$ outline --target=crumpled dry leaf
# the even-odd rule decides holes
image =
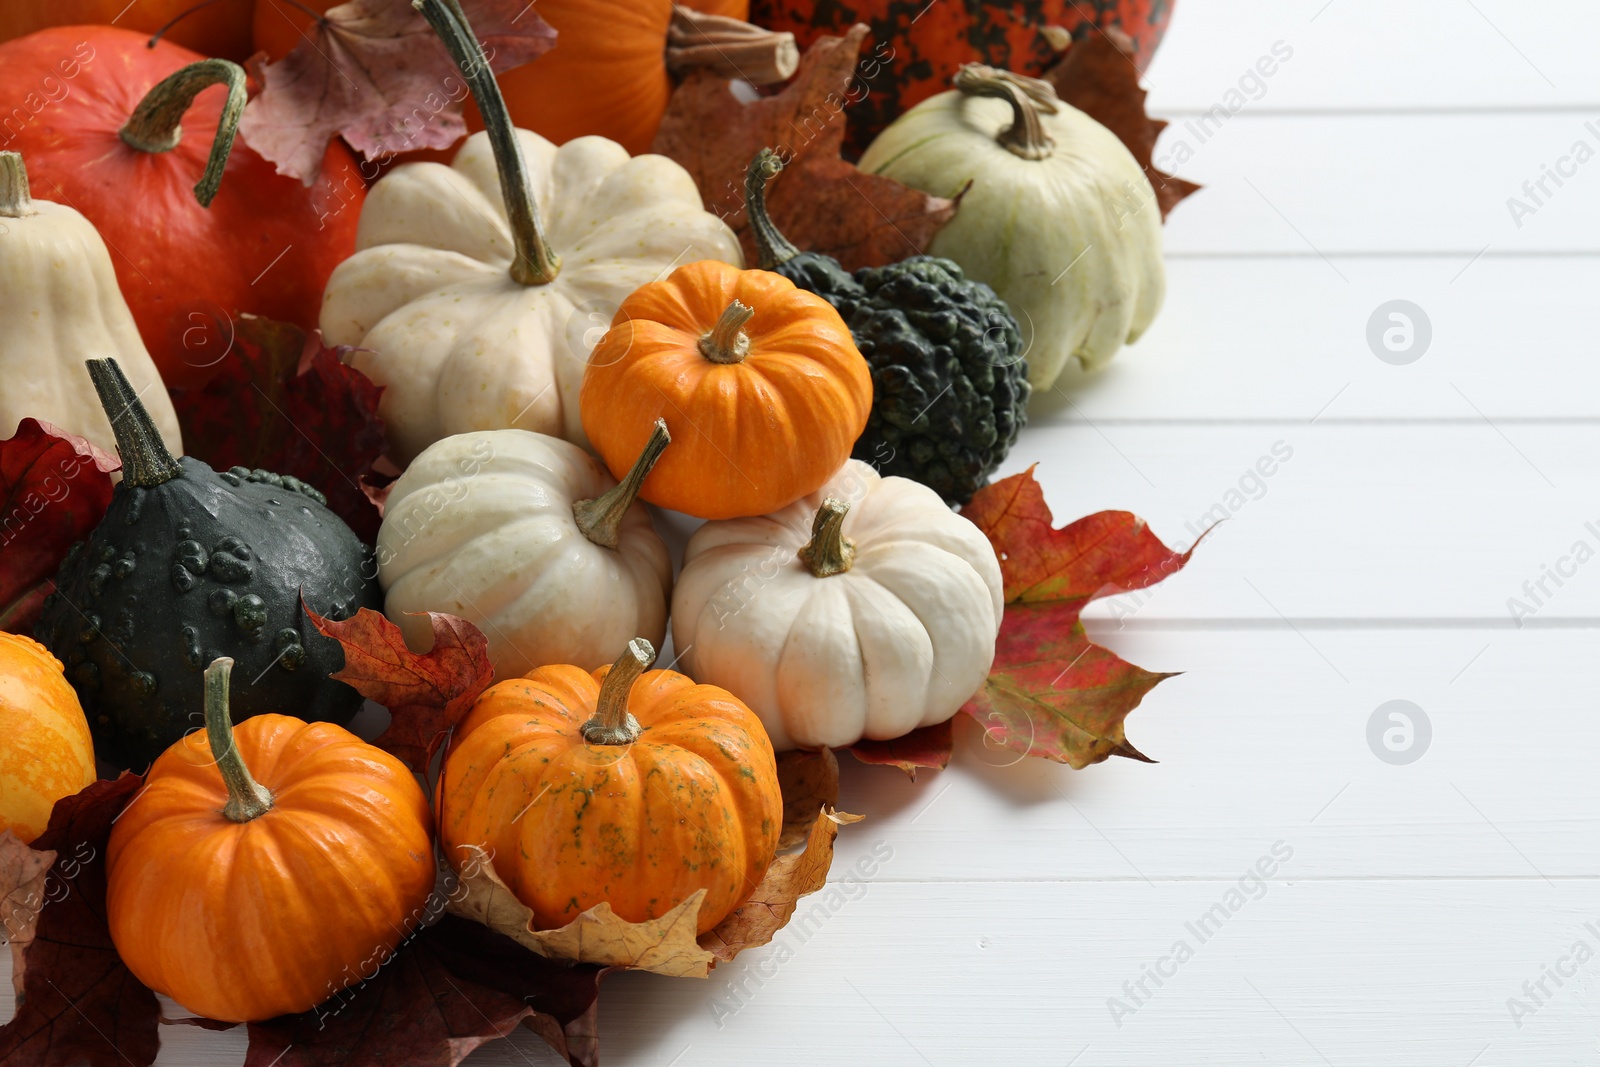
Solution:
[[[1153,763],[1125,739],[1124,720],[1152,687],[1171,675],[1144,671],[1089,641],[1079,617],[1084,607],[1093,599],[1151,586],[1185,566],[1195,548],[1180,554],[1163,545],[1139,518],[1127,512],[1099,512],[1058,529],[1031,469],[982,488],[961,512],[987,535],[1000,560],[1006,604],[994,664],[983,688],[961,709],[985,727],[990,742],[1027,755],[1039,756],[1081,768],[1117,755]]]
[[[31,418],[22,418],[13,437],[0,442],[0,630],[29,634],[41,611],[44,598],[54,589],[54,577],[71,546],[88,535],[103,518],[113,492],[111,473],[121,469],[118,457],[65,430]]]
[[[783,851],[807,840],[820,810],[837,807],[839,791],[839,769],[836,757],[830,748],[813,751],[799,749],[777,754],[778,779],[783,800],[783,824],[778,847]]]
[[[743,209],[743,179],[750,160],[763,146],[773,148],[785,161],[784,171],[768,185],[767,206],[776,226],[801,249],[832,255],[848,270],[891,263],[922,252],[940,228],[954,215],[956,203],[909,188],[885,177],[864,174],[838,156],[846,125],[845,107],[856,92],[856,59],[868,28],[857,24],[843,37],[821,37],[806,50],[793,81],[779,94],[743,104],[733,95],[728,78],[705,72],[692,72],[675,90],[652,149],[675,160],[691,172],[710,210],[726,220],[739,236],[747,262],[757,262],[756,248]]]
[[[800,898],[822,889],[832,861],[835,841],[840,826],[862,821],[863,816],[823,809],[816,817],[803,852],[781,855],[774,862],[751,898],[699,939],[699,944],[719,961],[729,961],[746,949],[767,944],[792,916]]]
[[[255,152],[276,164],[277,171],[312,185],[318,177],[329,140],[338,135],[368,160],[421,148],[448,148],[467,133],[461,112],[468,92],[447,52],[421,15],[403,0],[354,0],[328,10],[287,57],[256,72],[265,87],[246,107],[239,134]],[[554,45],[556,33],[524,0],[462,0],[462,5],[496,73],[528,63]]]
[[[415,770],[425,770],[451,729],[462,720],[493,678],[485,637],[472,623],[448,614],[427,612],[433,632],[433,649],[423,654],[410,652],[399,628],[380,613],[364,607],[348,620],[334,622],[316,614],[302,602],[302,608],[320,633],[341,643],[346,665],[330,678],[349,684],[365,697],[388,708],[392,717],[388,728],[373,743],[408,763]]]
[[[1169,124],[1164,120],[1150,119],[1145,110],[1146,91],[1139,86],[1140,74],[1133,40],[1117,27],[1103,30],[1091,26],[1080,29],[1082,36],[1069,46],[1061,59],[1042,76],[1055,86],[1058,96],[1116,133],[1143,168],[1154,189],[1163,220],[1177,203],[1201,188],[1198,184],[1168,174],[1155,167],[1151,157],[1160,132]]]
[[[918,729],[899,738],[885,741],[863,740],[850,747],[849,751],[863,763],[898,767],[915,782],[919,769],[943,770],[949,764],[953,750],[953,720]]]
[[[26,949],[34,937],[38,915],[45,902],[45,885],[47,874],[56,857],[55,851],[38,851],[23,842],[8,829],[0,833],[0,920],[12,952],[12,978],[15,991],[19,996],[23,993]]]

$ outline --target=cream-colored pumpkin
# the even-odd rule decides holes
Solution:
[[[13,437],[22,418],[33,417],[83,437],[110,453],[117,446],[112,430],[83,362],[88,358],[116,358],[173,454],[182,454],[180,431],[172,403],[118,287],[107,247],[91,223],[72,207],[30,198],[24,161],[16,152],[0,152],[0,439]]]
[[[1146,330],[1161,306],[1165,289],[1160,212],[1152,186],[1132,154],[1109,129],[1057,98],[1049,83],[971,64],[956,75],[956,89],[925,100],[885,129],[862,156],[860,167],[936,195],[961,198],[959,212],[934,238],[928,253],[956,260],[972,278],[988,283],[1011,307],[1022,329],[1030,380],[1036,391],[1050,388],[1072,357],[1089,370],[1097,369]]]
[[[392,487],[377,541],[379,580],[386,594],[385,611],[415,649],[425,649],[432,633],[426,619],[408,613],[438,610],[470,620],[484,633],[498,678],[516,677],[548,664],[575,664],[589,671],[614,658],[616,649],[639,635],[659,646],[664,635],[672,569],[668,551],[654,529],[646,505],[635,500],[639,486],[668,440],[665,424],[660,422],[643,455],[621,485],[587,452],[561,439],[520,430],[481,431],[448,437],[427,448]]]
[[[605,332],[620,302],[637,287],[666,275],[676,265],[707,258],[742,263],[732,230],[704,208],[695,182],[680,165],[660,155],[629,156],[624,147],[601,137],[579,137],[558,148],[534,132],[513,129],[492,78],[467,75],[488,128],[468,139],[450,166],[429,162],[401,165],[378,181],[366,197],[358,229],[357,252],[335,270],[326,288],[320,325],[328,343],[358,346],[350,362],[385,389],[380,403],[393,458],[404,465],[441,437],[478,430],[518,427],[586,444],[577,399],[590,349]],[[453,52],[464,45],[441,32]]]
[[[709,522],[690,538],[672,604],[673,638],[683,668],[697,680],[730,690],[759,714],[777,750],[849,745],[864,738],[887,739],[950,719],[985,680],[993,660],[1003,607],[1003,586],[998,562],[989,541],[971,522],[951,512],[934,491],[908,478],[882,477],[866,463],[852,460],[822,489],[769,516]]]

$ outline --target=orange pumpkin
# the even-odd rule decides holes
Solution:
[[[870,370],[841,317],[828,302],[773,272],[740,269],[710,260],[684,265],[666,279],[641,286],[622,303],[608,332],[593,349],[581,388],[580,407],[585,432],[616,477],[627,471],[640,452],[656,419],[665,418],[674,443],[645,482],[640,496],[652,503],[710,520],[768,514],[817,489],[843,465],[866,425],[873,397]]]
[[[702,888],[708,891],[698,913],[701,933],[713,927],[753,893],[774,857],[783,816],[773,749],[756,715],[730,693],[669,670],[643,671],[655,657],[649,642],[635,638],[615,664],[592,672],[570,665],[546,666],[493,686],[481,696],[451,741],[440,782],[440,835],[448,859],[459,867],[468,861],[468,844],[488,851],[498,874],[533,912],[535,928],[558,928],[601,901],[629,922],[659,917]]]
[[[0,734],[6,739],[0,746],[0,831],[8,830],[29,844],[46,828],[55,801],[86,788],[96,777],[91,735],[75,692],[64,676],[62,664],[39,643],[25,636],[0,631]]]
[[[140,981],[199,1015],[228,1022],[258,1021],[308,1009],[373,973],[422,917],[436,877],[428,803],[411,772],[396,758],[335,725],[264,713],[230,728],[227,692],[232,659],[218,658],[205,671],[205,731],[191,734],[161,754],[112,831],[108,847],[107,917],[113,941],[124,962]]]
[[[48,27],[72,25],[114,25],[150,36],[180,16],[162,38],[205,55],[243,62],[251,55],[252,0],[223,0],[201,8],[197,0],[99,0],[0,0],[0,41],[14,39]],[[329,0],[328,6],[343,0]],[[70,61],[70,54],[58,58]]]
[[[648,152],[670,96],[668,40],[673,18],[673,0],[540,0],[533,10],[558,32],[555,47],[535,61],[497,76],[514,125],[537,132],[559,145],[578,136],[596,134],[618,141],[632,154]],[[301,4],[322,13],[342,0],[256,0],[254,46],[276,60],[293,48],[313,21]],[[756,81],[786,79],[798,58],[791,35],[762,33],[759,40],[719,40],[707,58],[732,63]],[[748,14],[749,0],[695,0],[683,6],[743,22]],[[468,104],[467,122],[473,132],[484,128],[475,106]],[[777,51],[784,56],[778,69],[765,73],[769,52]]]

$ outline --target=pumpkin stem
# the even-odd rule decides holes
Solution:
[[[230,797],[221,813],[230,821],[238,823],[248,822],[268,812],[274,806],[271,792],[254,780],[235,744],[229,705],[229,683],[234,660],[228,657],[219,657],[211,661],[204,673],[205,711],[205,725],[211,750]]]
[[[680,76],[692,69],[704,70],[722,77],[741,79],[753,85],[767,85],[785,81],[794,74],[798,66],[800,55],[793,33],[768,30],[734,18],[700,12],[680,4],[674,4],[669,26],[665,56],[667,71]]]
[[[444,43],[476,102],[491,144],[514,244],[510,275],[517,283],[528,286],[547,284],[557,278],[561,265],[560,257],[551,249],[535,205],[518,136],[488,61],[459,4],[445,0],[412,0],[412,6],[421,12]]]
[[[577,502],[573,506],[574,515],[581,532],[593,543],[611,548],[618,547],[620,527],[625,515],[637,497],[642,485],[671,439],[664,419],[658,418],[643,449],[625,478],[611,489],[597,498]]]
[[[135,149],[149,154],[169,151],[178,145],[182,137],[181,119],[199,93],[214,84],[227,85],[227,98],[222,110],[206,167],[200,180],[194,187],[194,194],[202,207],[208,207],[217,193],[247,100],[245,71],[237,64],[223,59],[204,59],[184,67],[160,81],[147,93],[119,132],[122,142]]]
[[[628,700],[633,685],[654,660],[656,653],[652,645],[642,637],[630,640],[625,650],[614,663],[602,681],[594,715],[580,727],[585,742],[597,745],[627,745],[633,743],[643,731],[637,720],[628,710]]]
[[[798,551],[797,555],[815,577],[822,578],[849,571],[852,567],[855,554],[855,543],[843,535],[842,524],[851,506],[849,502],[830,497],[825,499],[815,516],[811,540]]]
[[[735,299],[724,311],[713,328],[702,336],[698,343],[699,350],[706,359],[716,364],[734,364],[742,362],[748,355],[750,340],[742,328],[754,314],[754,309]]]
[[[0,152],[0,217],[20,218],[35,214],[37,210],[32,205],[28,178],[24,161],[20,153],[12,151]]]
[[[115,359],[108,357],[84,361],[116,440],[117,450],[122,460],[123,484],[146,488],[162,484],[182,474],[182,468],[170,453],[152,419]]]
[[[953,86],[966,95],[996,97],[1010,104],[1014,117],[1013,124],[1000,132],[996,139],[998,143],[1019,157],[1031,160],[1041,160],[1051,156],[1055,143],[1045,132],[1039,117],[1040,113],[1055,114],[1059,109],[1059,100],[1051,83],[980,64],[966,64],[955,74]]]
[[[765,191],[768,181],[783,169],[783,160],[770,148],[762,148],[749,165],[745,179],[746,215],[757,245],[759,269],[770,271],[799,254],[801,250],[786,238],[772,221],[766,206]]]

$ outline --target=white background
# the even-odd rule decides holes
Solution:
[[[962,729],[956,764],[913,785],[893,770],[846,763],[842,807],[870,817],[842,834],[836,876],[877,847],[893,854],[806,938],[780,933],[793,958],[754,950],[700,982],[631,974],[606,981],[599,1018],[607,1067],[682,1064],[1033,1064],[1063,1067],[1593,1064],[1599,1060],[1600,958],[1533,999],[1523,990],[1583,941],[1599,954],[1600,790],[1594,654],[1600,619],[1600,560],[1588,562],[1536,606],[1522,590],[1582,541],[1600,551],[1600,373],[1592,309],[1600,289],[1600,158],[1584,165],[1518,226],[1505,202],[1582,139],[1600,150],[1600,8],[1584,0],[1182,0],[1148,80],[1152,113],[1173,119],[1161,150],[1195,149],[1180,173],[1208,187],[1176,210],[1167,227],[1169,299],[1155,327],[1098,379],[1043,398],[1005,473],[1035,462],[1059,521],[1109,507],[1138,511],[1170,544],[1187,544],[1215,504],[1235,512],[1182,572],[1148,595],[1090,612],[1094,637],[1145,668],[1188,672],[1159,686],[1129,721],[1129,738],[1160,764],[1115,761],[1081,772],[986,750],[976,729]],[[1416,302],[1432,324],[1431,346],[1409,366],[1382,363],[1366,344],[1368,317],[1393,298]],[[1391,766],[1368,746],[1368,718],[1390,699],[1420,706],[1433,735],[1420,760]],[[1187,928],[1279,841],[1293,857],[1204,945]],[[1218,102],[1280,40],[1293,50],[1261,92],[1202,144],[1184,125]],[[165,1026],[162,1064],[240,1063],[244,1035]],[[471,1057],[484,1066],[557,1062],[536,1036],[524,1031]],[[1183,939],[1195,953],[1139,1004],[1125,990]],[[1294,453],[1241,507],[1228,491],[1279,441]],[[1515,596],[1538,609],[1518,628],[1506,605]],[[10,1017],[10,985],[0,977],[0,1017]],[[1538,1010],[1514,1021],[1508,997]],[[1137,1009],[1114,1020],[1109,998]]]

